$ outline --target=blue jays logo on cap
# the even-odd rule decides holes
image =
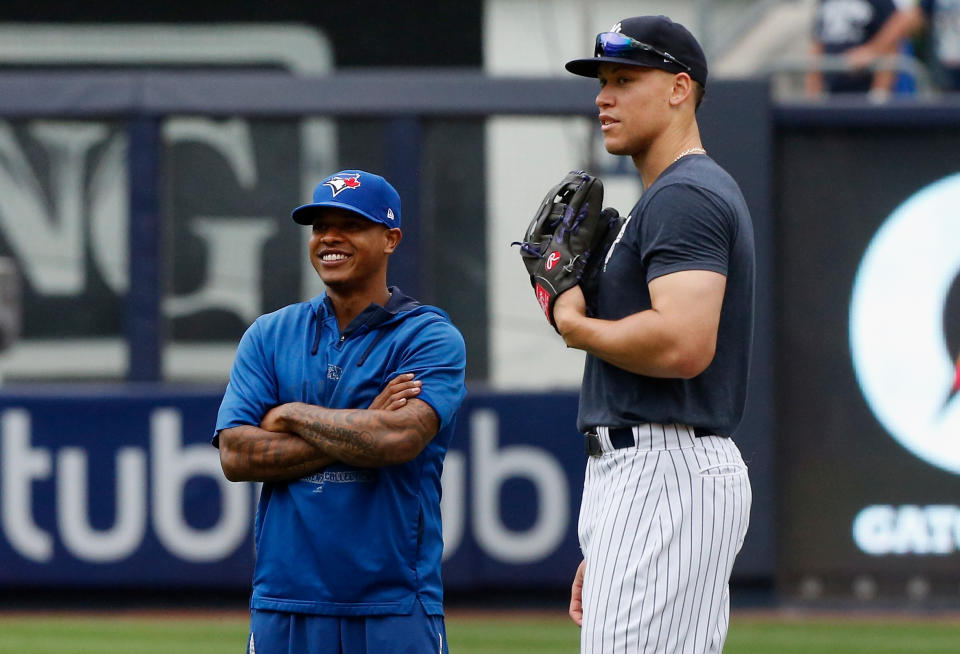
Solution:
[[[323,182],[323,185],[328,186],[332,189],[332,196],[335,197],[344,190],[358,188],[361,184],[359,180],[360,174],[345,177],[337,176],[332,177]]]
[[[376,174],[358,170],[345,170],[325,178],[316,187],[313,194],[313,202],[298,207],[292,213],[293,221],[310,226],[324,208],[337,208],[355,213],[367,219],[384,225],[390,228],[399,228],[401,221],[401,204],[399,194],[384,178]]]

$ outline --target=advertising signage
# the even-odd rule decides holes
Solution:
[[[812,128],[785,130],[780,137],[777,189],[778,237],[778,407],[780,479],[779,573],[782,589],[797,596],[850,595],[866,599],[887,596],[957,596],[960,585],[960,282],[960,130],[937,128],[921,130]]]
[[[164,588],[241,589],[249,587],[254,564],[253,525],[259,485],[228,482],[221,472],[218,454],[210,443],[221,395],[216,392],[175,392],[157,388],[114,388],[66,389],[0,394],[0,585],[8,587],[58,588]],[[576,529],[585,460],[582,437],[575,429],[576,393],[505,395],[472,393],[459,414],[456,434],[446,458],[443,478],[444,578],[450,590],[495,586],[538,589],[567,588],[580,560]],[[332,473],[318,477],[321,484],[341,481]]]

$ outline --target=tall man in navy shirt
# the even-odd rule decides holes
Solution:
[[[257,555],[251,600],[250,654],[370,654],[378,652],[447,652],[442,606],[441,563],[440,475],[459,406],[464,397],[465,348],[462,337],[442,310],[421,304],[386,283],[388,259],[402,239],[400,197],[382,176],[350,169],[328,177],[317,186],[312,201],[291,214],[297,223],[312,226],[308,256],[327,288],[323,295],[258,318],[242,338],[219,413],[214,437],[225,475],[232,480],[264,481],[255,523]]]
[[[754,272],[754,245],[751,221],[743,196],[733,179],[709,157],[701,142],[695,113],[707,85],[707,64],[700,45],[684,27],[660,15],[625,19],[597,36],[594,57],[567,62],[569,72],[599,79],[600,89],[595,101],[606,150],[632,158],[645,188],[611,248],[599,277],[596,317],[587,317],[585,299],[579,285],[557,297],[554,308],[555,323],[567,345],[587,352],[577,425],[585,433],[588,457],[578,530],[584,559],[575,575],[569,613],[581,626],[582,653],[645,652],[721,653],[728,625],[728,580],[747,528],[751,497],[746,468],[731,436],[740,421],[744,406],[752,331]]]

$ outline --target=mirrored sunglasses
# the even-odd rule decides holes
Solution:
[[[618,32],[605,32],[597,35],[594,53],[594,57],[621,57],[635,51],[646,51],[661,57],[667,62],[675,64],[692,73],[691,67],[683,63],[667,52]]]

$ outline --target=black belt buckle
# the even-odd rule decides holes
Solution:
[[[602,454],[602,449],[600,440],[597,434],[590,432],[584,434],[585,440],[585,453],[589,456],[598,456]]]

